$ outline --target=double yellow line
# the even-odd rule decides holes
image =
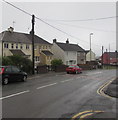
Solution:
[[[84,111],[77,114],[72,117],[72,120],[77,119],[75,118],[79,118],[81,120],[84,118],[88,118],[87,117],[92,115],[96,113],[103,113],[105,111],[99,111],[87,110],[89,111]]]
[[[77,114],[72,117],[72,120],[77,119],[75,118],[79,118],[81,120],[84,118],[88,118],[87,117],[92,115],[96,113],[102,113],[105,111],[100,111],[86,110],[88,111],[84,111]],[[108,95],[104,93],[104,89],[110,84],[111,84],[111,82],[116,78],[113,78],[113,79],[108,82],[107,82],[100,87],[97,91],[98,94],[108,98],[114,98],[110,96],[108,96]]]
[[[98,94],[108,98],[114,98],[104,93],[104,89],[110,84],[111,84],[111,83],[114,79],[113,77],[113,79],[108,82],[107,82],[100,87],[97,91]]]

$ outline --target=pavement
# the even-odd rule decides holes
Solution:
[[[106,94],[112,97],[118,98],[118,91],[117,93],[118,87],[118,78],[115,79],[115,80],[111,82],[111,83],[107,88],[105,91]]]

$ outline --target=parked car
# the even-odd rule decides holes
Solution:
[[[27,73],[22,71],[16,67],[14,66],[0,66],[0,76],[2,79],[2,84],[6,85],[7,84],[11,81],[16,81],[21,80],[22,81],[26,81],[27,77]]]
[[[74,74],[81,73],[82,73],[82,68],[78,67],[80,66],[74,65],[70,65],[70,66],[66,68],[66,70],[67,74],[72,73],[76,73]]]

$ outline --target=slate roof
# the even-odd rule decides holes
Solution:
[[[25,43],[29,44],[27,43],[31,44],[32,42],[32,38],[31,34],[21,33],[17,32],[13,32],[5,31],[1,33],[0,34],[0,38],[1,40],[2,36],[4,36],[2,40],[2,41],[7,42],[24,43]],[[50,43],[40,37],[39,38],[36,34],[34,37],[34,43],[45,44],[52,45]]]
[[[20,50],[10,50],[13,55],[17,55],[26,56],[25,53]]]
[[[59,47],[65,51],[72,51],[85,52],[85,50],[81,47],[79,45],[75,44],[64,43],[56,42],[56,43]]]
[[[116,52],[106,52],[104,53],[110,55],[110,58],[116,58]],[[117,58],[118,56],[118,51],[117,53]]]
[[[54,54],[50,52],[51,51],[45,50],[41,52],[43,53],[47,56],[52,56]]]

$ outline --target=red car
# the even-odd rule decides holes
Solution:
[[[66,68],[66,70],[67,74],[72,73],[76,73],[74,74],[81,73],[82,73],[82,68],[78,67],[80,66],[74,65],[70,65],[70,66]]]

